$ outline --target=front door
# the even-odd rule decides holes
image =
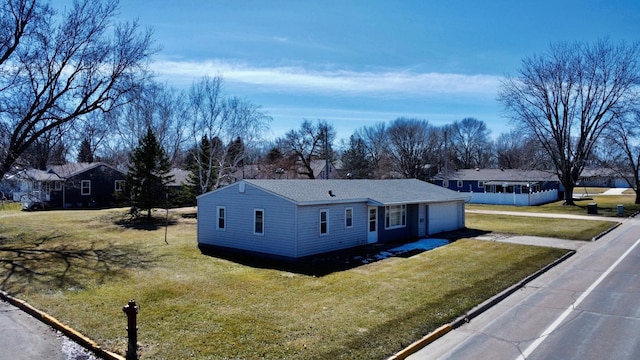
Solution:
[[[418,236],[420,237],[424,237],[426,236],[428,232],[427,227],[428,225],[426,220],[427,218],[428,205],[420,204],[418,205],[419,211],[418,217],[419,219],[418,232]]]
[[[369,215],[368,224],[368,242],[369,244],[378,242],[377,220],[377,207],[369,207],[368,210]]]

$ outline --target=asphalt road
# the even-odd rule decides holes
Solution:
[[[470,322],[452,331],[408,358],[412,360],[443,359],[506,359],[510,360],[537,359],[640,359],[640,255],[640,219],[625,219],[622,225],[599,240],[581,247],[575,255],[543,275]]]
[[[59,360],[91,360],[96,358],[78,345],[47,325],[32,317],[21,310],[3,301],[0,301],[0,360],[32,360],[36,359]]]

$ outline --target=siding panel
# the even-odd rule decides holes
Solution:
[[[237,183],[198,197],[198,243],[266,253],[275,255],[291,257],[295,257],[295,229],[293,222],[295,215],[295,205],[284,199],[250,185],[246,184],[244,192],[239,193]],[[254,209],[264,209],[264,235],[254,235]],[[227,211],[226,227],[224,231],[216,229],[216,206],[225,206]]]
[[[298,212],[298,242],[297,257],[306,256],[363,245],[367,244],[368,209],[365,203],[359,203],[355,204],[343,204],[308,206],[300,206]],[[319,219],[320,210],[329,210],[328,223],[329,231],[328,235],[320,236]],[[345,208],[353,208],[353,224],[351,228],[345,227]]]

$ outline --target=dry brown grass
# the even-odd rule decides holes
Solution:
[[[175,217],[168,231],[168,245],[164,241],[164,227],[124,226],[122,209],[95,211],[48,211],[36,213],[15,212],[11,217],[0,217],[0,288],[27,301],[81,331],[109,350],[123,354],[126,348],[126,319],[121,309],[131,297],[141,305],[139,316],[140,359],[229,358],[301,359],[380,359],[390,355],[427,333],[563,255],[563,250],[461,239],[447,246],[406,258],[396,257],[318,277],[292,272],[285,269],[255,267],[201,254],[196,245],[195,220]]]

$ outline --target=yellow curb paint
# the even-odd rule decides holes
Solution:
[[[392,356],[387,360],[401,360],[405,359],[409,356],[436,340],[453,329],[451,324],[446,324],[435,330],[422,338],[411,344],[407,347],[401,351]]]

